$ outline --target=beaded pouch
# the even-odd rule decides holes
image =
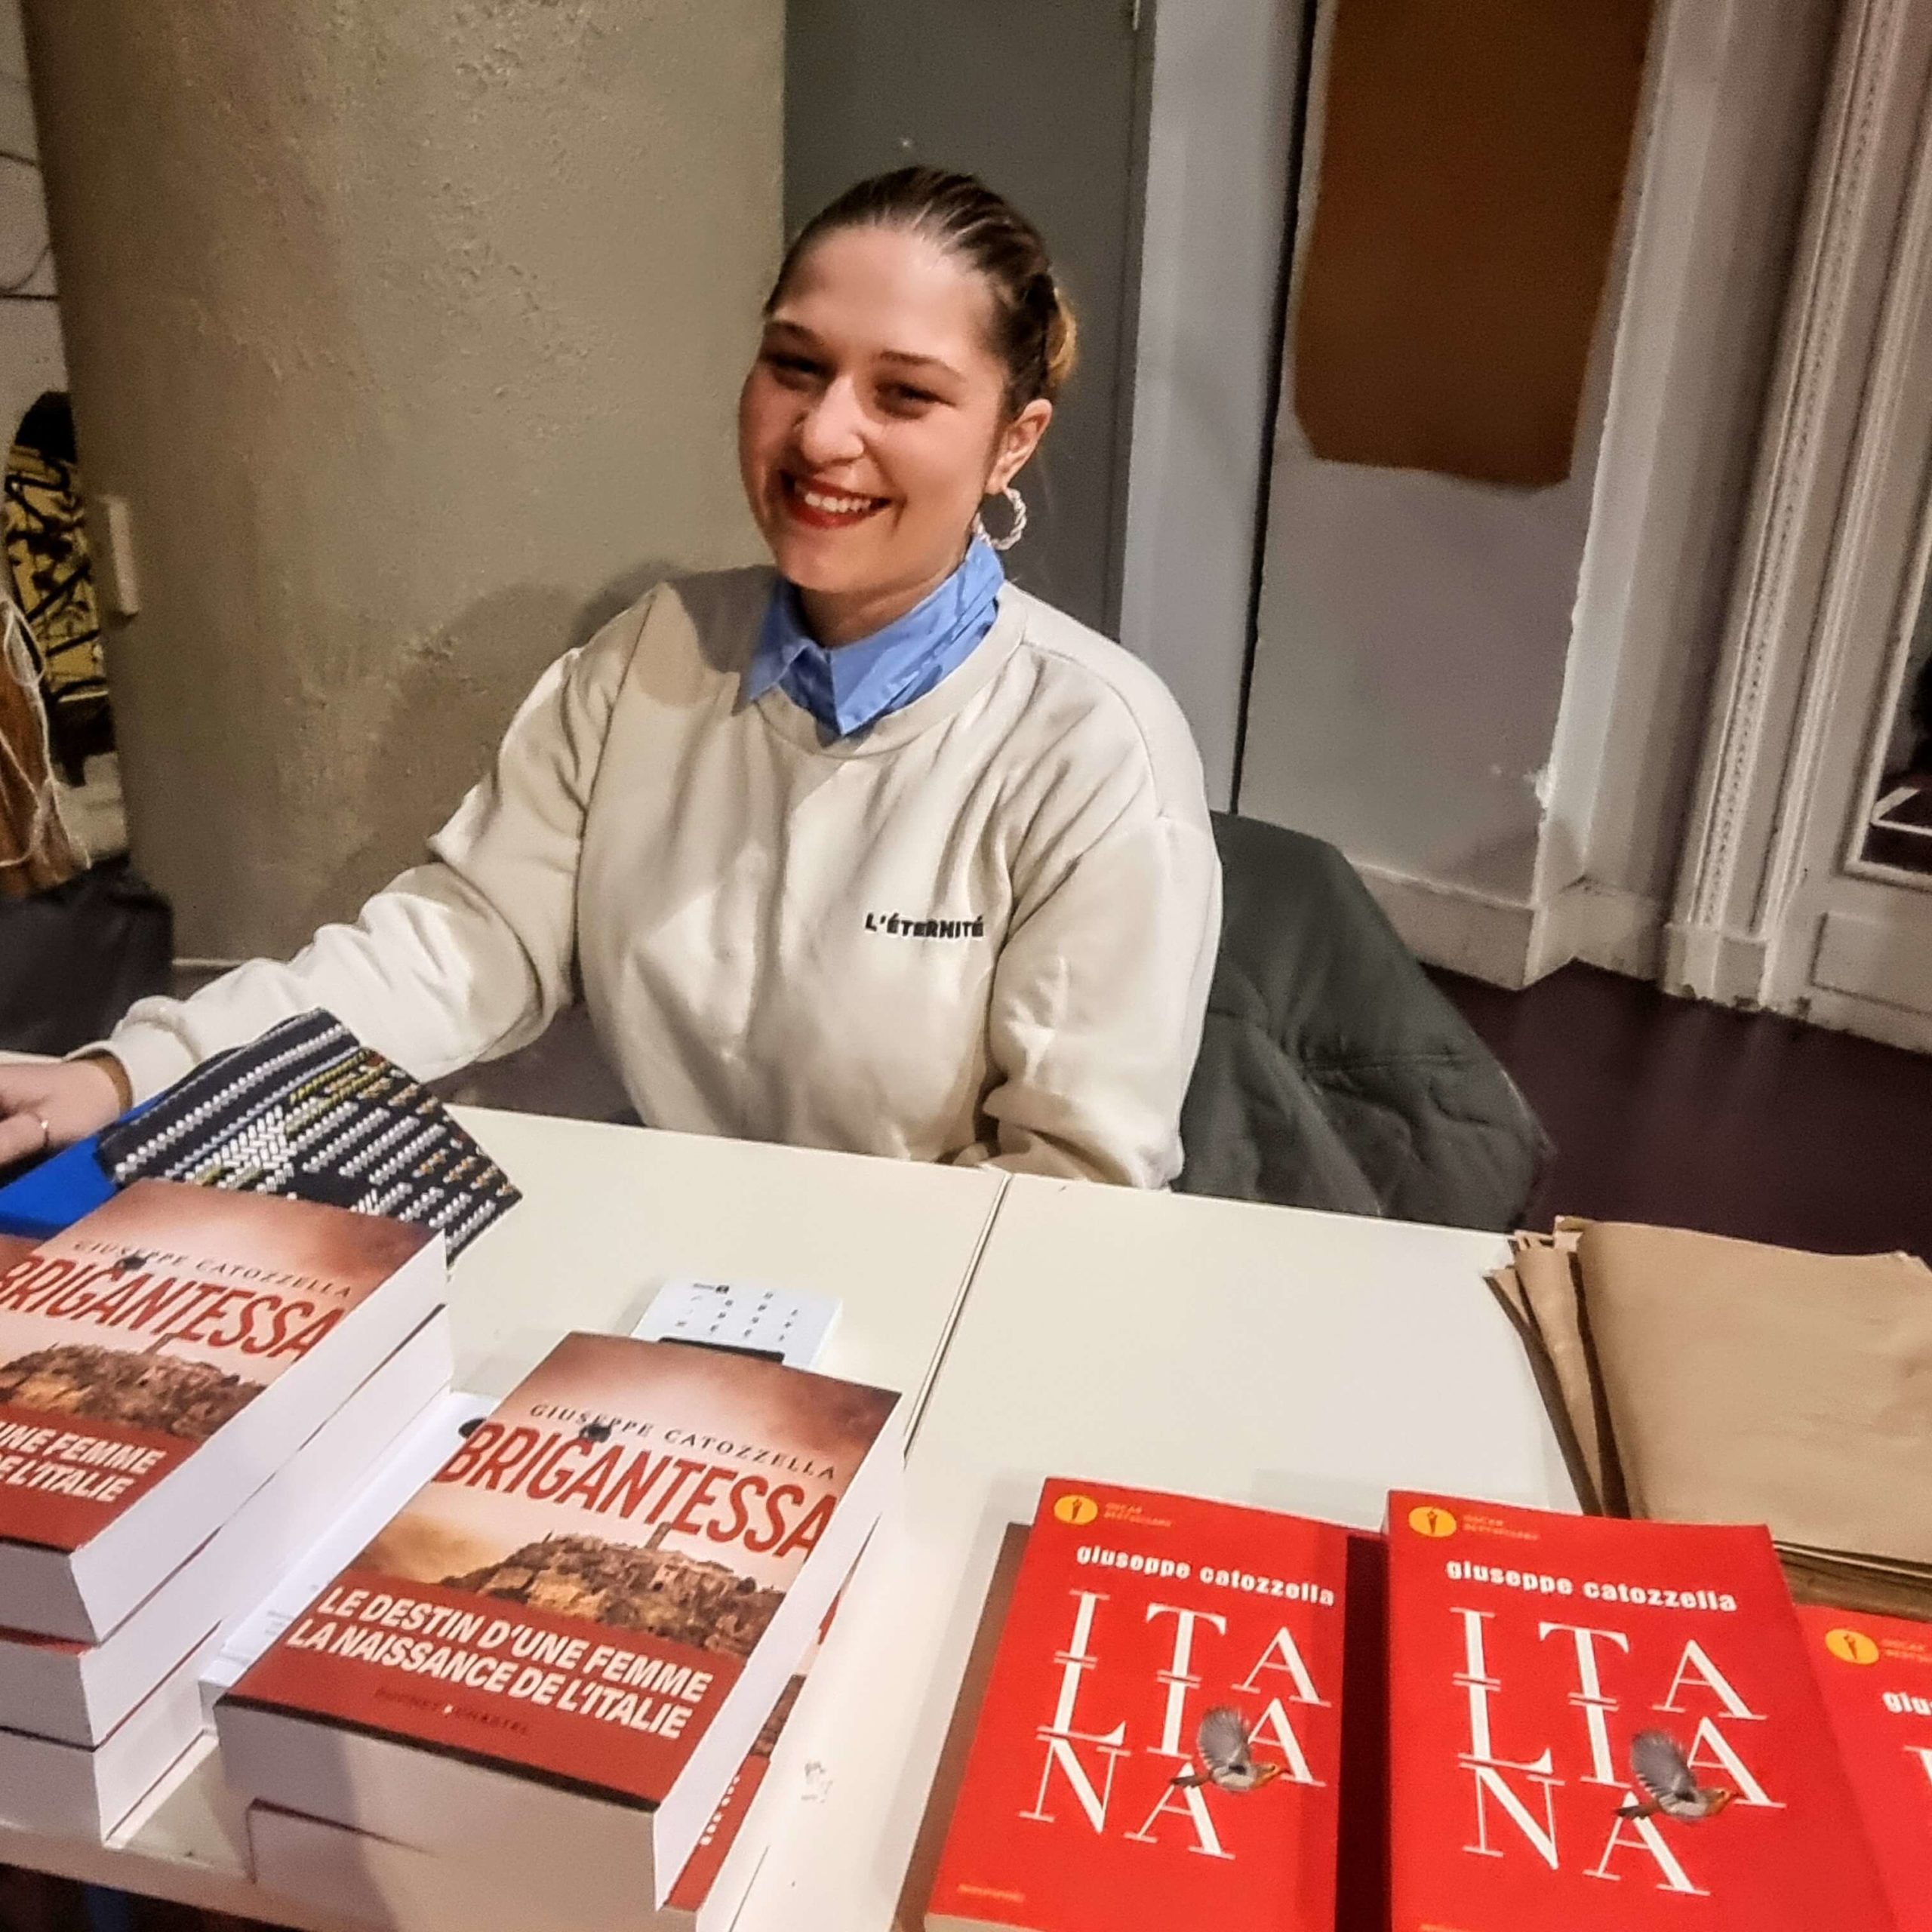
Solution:
[[[380,1054],[363,1045],[331,1014],[318,1011],[281,1023],[249,1044],[211,1058],[140,1112],[100,1135],[97,1159],[116,1187],[146,1177],[291,1196],[421,1225],[443,1233],[452,1258],[521,1198],[513,1184],[426,1088]]]

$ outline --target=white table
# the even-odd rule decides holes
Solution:
[[[1074,1475],[1304,1510],[1361,1527],[1380,1525],[1386,1490],[1411,1484],[1549,1507],[1574,1508],[1574,1497],[1520,1348],[1481,1278],[1506,1252],[1497,1236],[1023,1179],[1011,1183],[910,1458],[902,1518],[865,1558],[773,1766],[774,1835],[736,1932],[916,1932],[943,1819],[920,1841],[929,1792],[1008,1526],[1029,1521],[1044,1476]],[[906,1884],[917,1845],[920,1875]]]
[[[475,1243],[453,1271],[451,1303],[460,1386],[503,1393],[568,1328],[626,1329],[666,1278],[715,1272],[837,1294],[844,1306],[823,1365],[829,1373],[920,1392],[943,1350],[1005,1184],[1004,1176],[501,1112],[459,1109],[457,1115],[525,1193],[519,1208]],[[241,1810],[223,1784],[210,1741],[126,1823],[110,1845],[51,1840],[0,1823],[0,1860],[230,1912],[315,1927],[328,1924],[261,1891],[248,1878]]]
[[[903,1501],[863,1561],[776,1757],[756,1814],[771,1834],[738,1932],[913,1932],[922,1895],[908,1881],[924,1814],[995,1562],[1009,1524],[1029,1520],[1040,1478],[1057,1472],[1303,1509],[1362,1525],[1379,1522],[1385,1490],[1404,1483],[1552,1506],[1573,1506],[1570,1487],[1518,1346],[1480,1278],[1506,1252],[1497,1236],[907,1165],[509,1115],[463,1116],[528,1198],[463,1262],[454,1296],[461,1377],[492,1392],[507,1386],[565,1326],[622,1327],[660,1280],[676,1272],[755,1274],[838,1294],[845,1308],[827,1368],[915,1390],[939,1367],[915,1437]],[[112,1847],[58,1844],[0,1832],[0,1859],[288,1924],[327,1926],[254,1887],[244,1875],[238,1814],[206,1761],[131,1820]]]

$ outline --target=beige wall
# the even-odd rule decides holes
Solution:
[[[29,32],[78,432],[91,488],[128,499],[143,609],[113,637],[110,658],[136,860],[176,902],[180,952],[217,958],[289,947],[405,864],[478,769],[490,743],[540,666],[653,574],[757,554],[736,483],[731,411],[779,241],[783,0],[26,0]]]
[[[0,301],[0,441],[10,441],[23,414],[43,391],[66,387],[58,315],[52,302]],[[15,283],[37,262],[48,232],[39,175],[32,168],[0,162],[0,282]],[[0,0],[0,147],[28,157],[36,152],[36,134],[29,96],[18,0]],[[51,261],[42,263],[22,292],[51,293],[56,286]]]

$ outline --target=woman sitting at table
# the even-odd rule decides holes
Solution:
[[[245,964],[188,999],[141,1001],[100,1051],[59,1065],[0,1069],[0,1162],[78,1140],[213,1054],[297,1012],[321,1007],[421,1078],[528,1043],[579,993],[642,1119],[656,1127],[1158,1187],[1179,1171],[1178,1115],[1197,1048],[1218,931],[1219,872],[1196,752],[1180,711],[1155,675],[1125,651],[1006,582],[998,555],[1026,520],[1014,480],[1038,445],[1074,358],[1075,325],[1035,229],[972,178],[911,168],[854,186],[807,226],[783,260],[740,405],[739,451],[745,493],[775,564],[664,583],[546,672],[511,723],[494,763],[415,867],[368,902],[355,924],[325,927],[292,962]]]

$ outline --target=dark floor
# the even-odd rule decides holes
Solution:
[[[1543,1224],[1554,1213],[1667,1223],[1824,1251],[1908,1251],[1932,1259],[1932,1060],[1780,1017],[1674,999],[1641,982],[1584,966],[1570,966],[1524,992],[1510,993],[1445,972],[1432,974],[1517,1079],[1558,1147],[1536,1206]]]
[[[101,1891],[94,1892],[91,1900],[85,1889],[69,1881],[28,1872],[0,1867],[0,1932],[244,1932],[245,1921],[164,1902]]]

